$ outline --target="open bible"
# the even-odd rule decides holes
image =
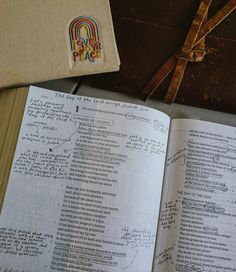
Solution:
[[[114,272],[118,271],[141,272],[193,272],[197,271],[216,272],[236,271],[236,128],[198,120],[176,119],[172,120],[165,114],[148,107],[120,102],[73,95],[50,91],[30,86],[7,186],[1,186],[1,190],[5,192],[0,218],[0,272],[50,272],[54,271],[75,272],[81,271],[94,272]]]

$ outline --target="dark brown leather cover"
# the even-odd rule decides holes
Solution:
[[[200,1],[192,0],[138,0],[110,0],[113,15],[115,31],[121,60],[121,70],[118,72],[106,74],[90,76],[90,85],[95,87],[138,95],[148,81],[161,66],[178,48],[182,46],[189,28],[199,5]],[[212,32],[206,37],[207,55],[202,63],[189,63],[177,96],[175,102],[188,105],[212,109],[236,114],[236,12],[234,12]],[[170,75],[152,97],[163,100],[170,81]],[[224,0],[214,0],[210,8],[208,18],[212,16],[228,2]]]

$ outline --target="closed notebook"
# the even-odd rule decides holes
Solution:
[[[108,0],[31,0],[0,0],[0,80],[0,88],[23,85],[35,82],[44,81],[53,79],[97,73],[108,72],[118,70],[120,63],[116,45],[109,2]]]

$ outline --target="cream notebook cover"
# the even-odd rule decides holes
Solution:
[[[11,86],[25,85],[30,83],[66,77],[114,71],[118,70],[120,63],[116,45],[109,2],[108,0],[0,0],[0,80],[0,88],[5,88]]]

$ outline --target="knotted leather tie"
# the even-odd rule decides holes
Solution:
[[[191,26],[184,44],[183,48],[179,50],[170,57],[157,72],[151,79],[140,94],[140,98],[145,101],[155,92],[158,87],[173,69],[175,69],[170,85],[165,98],[164,102],[168,103],[172,103],[176,96],[183,77],[186,66],[188,61],[195,61],[197,62],[202,61],[205,55],[204,48],[204,40],[207,35],[229,15],[236,9],[236,0],[231,0],[214,16],[205,23],[207,14],[210,5],[213,0],[202,0],[200,4],[196,15]]]

